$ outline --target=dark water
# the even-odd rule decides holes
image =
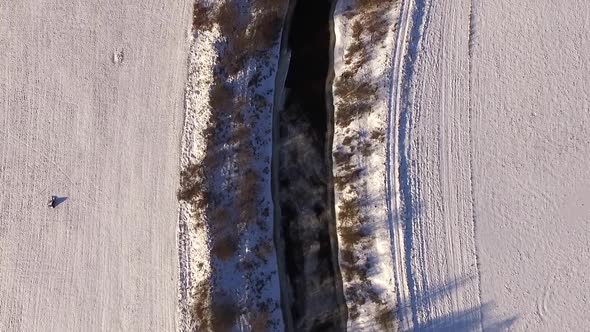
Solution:
[[[301,115],[307,117],[309,123],[313,128],[316,135],[325,137],[327,126],[327,114],[325,96],[325,87],[329,64],[330,33],[329,24],[331,5],[330,0],[298,0],[294,10],[288,42],[291,50],[291,61],[286,82],[286,88],[291,89],[286,101],[287,108],[297,104],[300,108]]]
[[[290,308],[294,331],[343,331],[345,327],[345,309],[342,303],[342,286],[334,249],[335,234],[332,198],[333,194],[330,153],[325,152],[331,148],[332,130],[331,120],[333,111],[326,101],[326,83],[329,73],[331,43],[330,36],[331,2],[327,0],[298,0],[294,8],[288,40],[291,56],[285,86],[286,96],[284,106],[279,115],[279,129],[278,194],[281,214],[280,223],[285,251],[283,255],[290,288]]]

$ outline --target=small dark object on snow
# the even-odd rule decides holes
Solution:
[[[49,201],[48,200],[47,206],[52,208],[56,208],[68,199],[68,197],[52,196],[51,197]]]
[[[55,196],[51,196],[51,198],[48,203],[48,207],[55,208],[57,205],[57,198],[59,197]]]

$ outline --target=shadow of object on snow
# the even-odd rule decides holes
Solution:
[[[52,207],[55,208],[56,208],[63,203],[68,199],[68,197],[52,196]]]

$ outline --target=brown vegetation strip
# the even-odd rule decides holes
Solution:
[[[375,319],[384,331],[393,329],[394,310],[381,300],[369,278],[369,271],[373,268],[371,256],[364,259],[356,254],[359,249],[366,248],[374,245],[373,240],[365,230],[367,218],[362,212],[366,207],[366,199],[362,195],[362,175],[365,170],[363,159],[370,156],[374,149],[371,143],[384,141],[384,134],[381,130],[367,133],[362,130],[352,130],[350,135],[343,139],[342,144],[332,155],[336,169],[335,185],[337,190],[350,193],[348,198],[340,199],[338,217],[340,226],[338,230],[341,242],[340,257],[344,279],[348,282],[345,291],[349,306],[349,317],[354,319],[360,316],[358,305],[371,301],[379,307]],[[349,127],[352,122],[361,118],[370,112],[376,99],[377,86],[366,78],[357,79],[357,72],[370,61],[371,51],[375,45],[383,42],[389,28],[386,13],[397,0],[357,0],[353,8],[343,14],[352,21],[351,32],[352,41],[345,52],[345,61],[346,69],[336,81],[334,85],[334,95],[338,97],[336,123],[341,128]]]
[[[255,166],[254,134],[249,118],[257,115],[258,110],[267,107],[265,97],[254,93],[260,82],[260,73],[255,73],[246,81],[242,82],[244,75],[238,76],[246,67],[250,60],[261,62],[268,58],[267,51],[275,45],[281,29],[282,15],[286,1],[264,0],[253,0],[248,3],[249,8],[240,8],[241,1],[228,0],[209,6],[202,1],[196,0],[193,9],[193,33],[197,34],[217,27],[221,33],[222,39],[217,47],[218,55],[214,73],[214,81],[209,90],[211,116],[206,130],[202,134],[206,140],[205,155],[201,163],[192,165],[182,170],[178,200],[189,202],[195,212],[204,217],[210,236],[212,261],[227,262],[234,258],[240,250],[241,236],[247,227],[258,227],[263,230],[267,227],[264,221],[264,209],[257,205],[261,194],[261,175]],[[236,301],[231,295],[217,293],[213,279],[206,285],[198,285],[195,303],[191,311],[198,331],[228,331],[234,326],[242,308],[238,308]],[[264,303],[257,303],[257,307],[249,308],[250,324],[260,331],[269,329],[270,307]],[[250,257],[241,257],[239,267],[252,270],[272,253],[272,247],[259,243]],[[212,265],[214,275],[216,264]]]

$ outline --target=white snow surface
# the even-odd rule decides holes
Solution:
[[[0,2],[0,223],[0,331],[175,331],[176,324],[177,251],[176,247],[177,199],[180,135],[182,127],[187,47],[185,31],[190,19],[191,1],[162,2],[158,1],[124,2],[116,1],[23,1]],[[45,206],[51,194],[66,197],[66,201],[53,210]]]
[[[403,229],[396,235],[402,237],[406,253],[403,259],[407,275],[403,276],[401,284],[407,285],[409,294],[401,300],[399,313],[402,327],[407,330],[433,330],[465,331],[481,329],[479,286],[479,277],[472,208],[469,121],[469,68],[468,49],[470,4],[468,0],[459,3],[447,1],[408,1],[404,8],[409,26],[404,36],[406,46],[402,48],[402,70],[393,109],[396,126],[393,153],[395,175],[393,178]]]
[[[400,302],[399,318],[403,330],[444,331],[514,330],[519,331],[583,331],[590,325],[588,316],[590,287],[588,281],[590,194],[590,147],[588,78],[590,3],[583,1],[556,2],[550,1],[410,0],[410,33],[396,46],[405,48],[403,66],[398,86],[401,90],[399,106],[390,108],[396,118],[393,136],[393,189],[401,205],[402,235],[406,252],[403,263],[409,273],[400,282],[409,289],[409,298]]]
[[[473,51],[473,112],[474,190],[477,239],[480,254],[482,302],[489,305],[489,312],[484,312],[484,321],[515,317],[513,329],[521,331],[582,331],[590,328],[590,282],[590,156],[590,36],[590,2],[581,0],[557,2],[547,0],[501,1],[479,1],[476,5],[476,41]]]

